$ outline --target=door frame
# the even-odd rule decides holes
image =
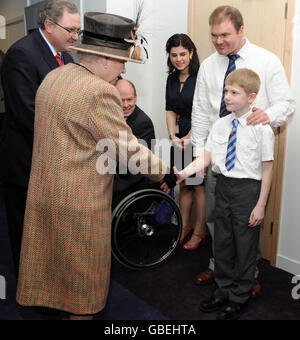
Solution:
[[[288,124],[286,124],[279,129],[278,130],[278,145],[277,164],[274,170],[273,186],[275,186],[274,191],[274,197],[270,198],[270,203],[274,212],[271,225],[263,227],[270,228],[271,240],[271,254],[270,263],[272,266],[276,266],[280,231],[280,227],[282,204],[283,182],[285,168],[286,146]],[[293,53],[293,38],[294,26],[293,19],[295,14],[296,0],[286,0],[287,10],[285,37],[285,48],[283,64],[289,82],[291,82],[292,59]],[[197,0],[188,0],[188,33],[191,39],[195,40],[195,17],[193,14],[195,11],[195,4]]]

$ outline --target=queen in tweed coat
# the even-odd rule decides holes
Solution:
[[[17,296],[18,304],[25,306],[44,306],[80,315],[97,313],[104,308],[109,290],[111,257],[111,210],[113,174],[101,175],[96,170],[97,160],[102,153],[95,150],[98,141],[107,138],[114,142],[117,148],[118,161],[122,161],[123,154],[119,153],[119,148],[124,147],[119,144],[119,131],[128,131],[128,140],[137,145],[136,151],[127,151],[127,160],[138,153],[141,160],[147,160],[149,175],[151,171],[151,164],[159,167],[159,174],[146,176],[155,181],[160,181],[164,176],[167,167],[146,148],[138,145],[136,139],[124,120],[120,97],[115,88],[80,65],[69,64],[48,74],[37,92],[33,157],[25,218]]]

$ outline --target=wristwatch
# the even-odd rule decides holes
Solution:
[[[177,136],[174,134],[170,134],[169,137],[169,139],[173,139],[171,138]]]

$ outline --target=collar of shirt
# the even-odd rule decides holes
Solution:
[[[57,54],[58,53],[55,49],[46,38],[42,32],[40,28],[39,27],[39,31],[41,35],[47,44],[54,56],[54,58]]]
[[[249,40],[245,37],[244,40],[245,40],[245,44],[243,46],[239,51],[238,54],[240,57],[241,58],[245,60],[247,58],[250,44]]]
[[[243,128],[247,126],[247,118],[251,115],[252,111],[251,109],[249,112],[240,117],[237,117],[235,113],[233,111],[232,120],[235,119],[236,119],[240,122],[239,123]]]
[[[241,49],[237,53],[240,57],[241,58],[245,60],[247,58],[250,44],[250,41],[245,37],[244,36],[245,43]],[[227,63],[228,61],[228,56],[226,55],[222,55],[217,52],[216,52],[219,57],[220,58],[226,60]],[[236,61],[237,63],[239,59],[237,59]]]

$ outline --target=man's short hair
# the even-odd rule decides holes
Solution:
[[[118,80],[118,82],[122,80],[127,81],[125,82],[130,83],[128,84],[132,86],[130,87],[132,87],[134,92],[134,96],[137,97],[137,93],[135,85],[130,81],[126,79],[125,79],[122,78]]]
[[[44,23],[46,19],[50,19],[56,23],[62,18],[65,9],[66,10],[70,13],[73,14],[79,13],[79,11],[76,5],[70,1],[64,0],[53,0],[52,2],[46,3],[43,9],[40,13],[39,16],[38,25],[41,29],[45,29]]]
[[[251,70],[246,68],[242,68],[230,73],[226,79],[226,85],[233,85],[235,84],[243,88],[248,95],[253,93],[257,94],[259,91],[261,83],[260,79],[257,73]]]
[[[227,20],[230,20],[233,24],[237,32],[239,32],[242,26],[244,26],[244,22],[243,17],[241,13],[237,8],[230,6],[221,6],[216,8],[210,16],[209,19],[209,25],[211,26],[220,24]]]

